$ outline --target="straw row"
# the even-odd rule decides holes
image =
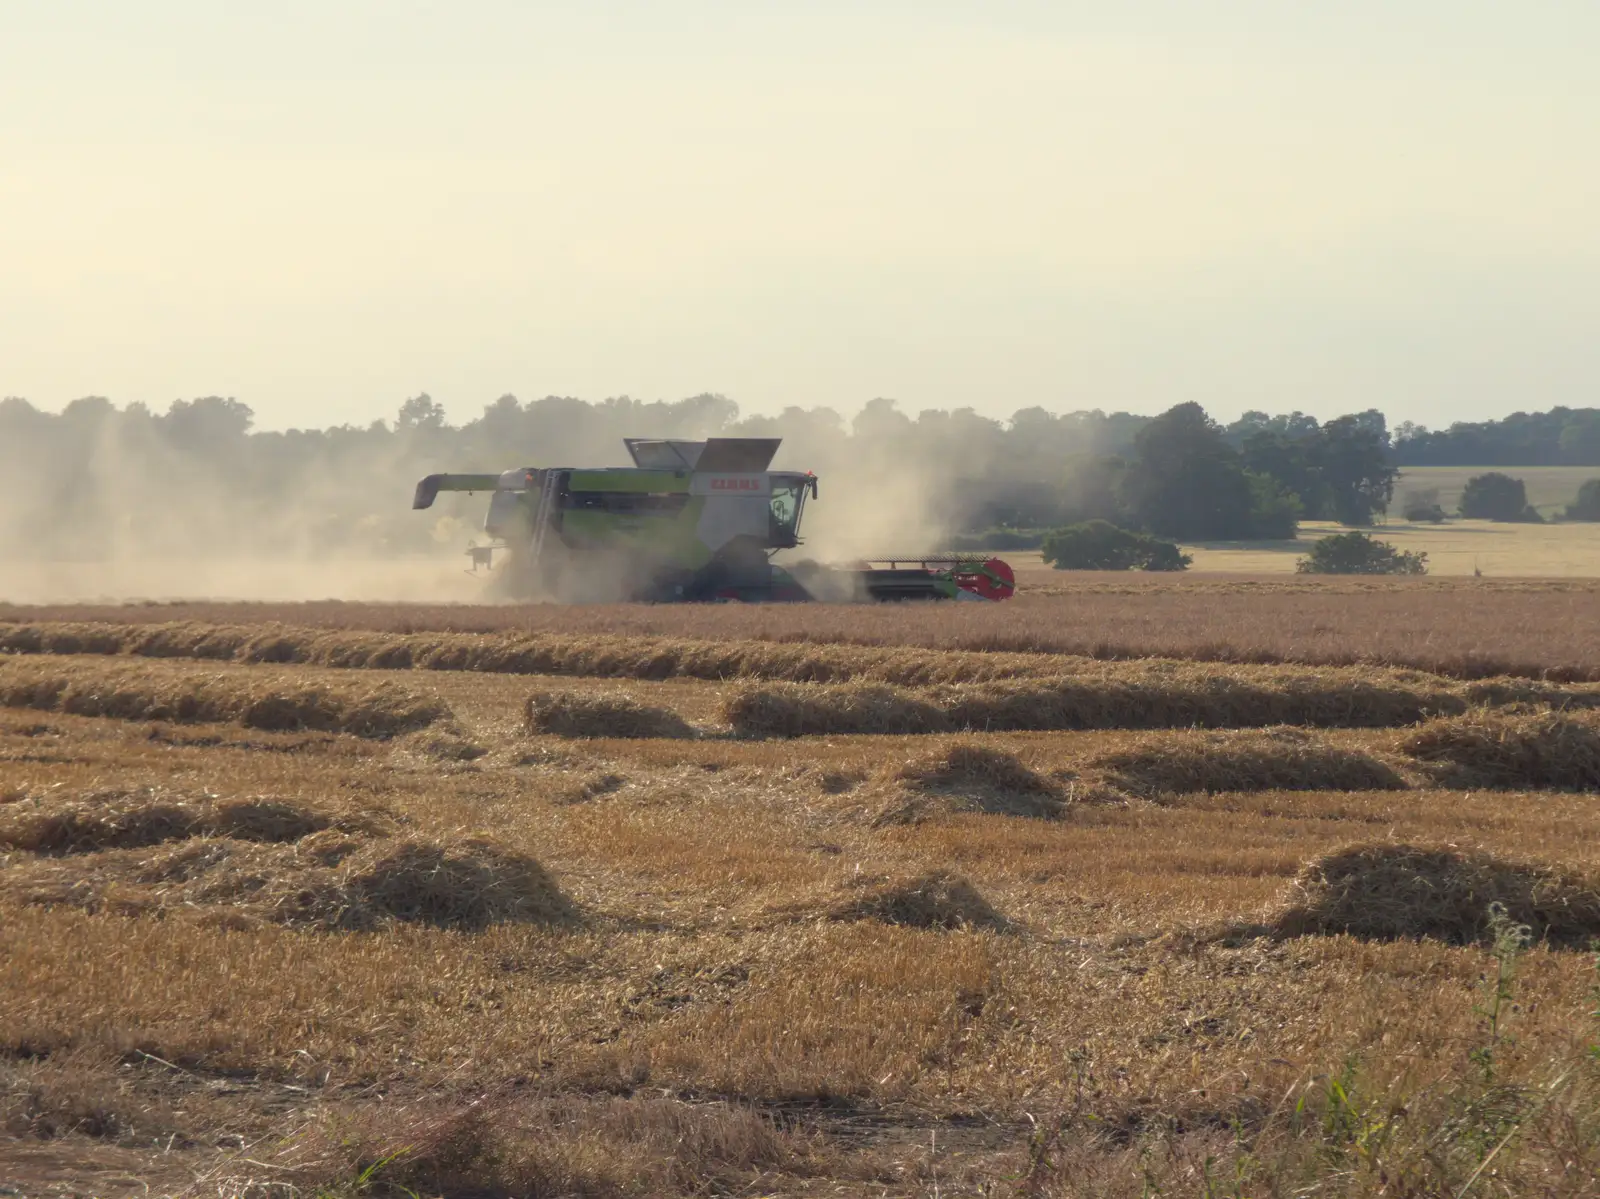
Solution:
[[[290,844],[253,843],[234,839],[199,838],[150,849],[115,849],[70,857],[42,857],[12,863],[0,877],[0,896],[20,904],[75,907],[132,916],[176,912],[234,925],[265,922],[328,930],[371,930],[398,922],[471,929],[508,921],[560,923],[576,919],[576,910],[537,861],[486,840],[363,839],[329,828]]]
[[[1316,727],[1402,727],[1434,716],[1465,713],[1467,700],[1443,684],[1420,682],[1411,686],[1371,681],[1354,671],[1288,671],[1236,673],[1183,664],[1133,677],[1068,677],[912,690],[878,685],[751,685],[733,692],[724,700],[722,716],[738,735],[787,737],[854,734],[920,734],[974,731],[1193,728],[1255,728],[1277,725]]]
[[[57,856],[124,848],[137,848],[199,837],[224,837],[242,841],[274,843],[297,841],[329,827],[348,832],[375,831],[380,825],[365,817],[336,816],[290,800],[267,798],[229,799],[164,793],[152,790],[112,791],[66,796],[51,791],[36,800],[25,797],[0,808],[0,848]]]
[[[1347,847],[1307,863],[1295,880],[1289,901],[1272,916],[1271,926],[1279,935],[1346,934],[1381,940],[1432,938],[1462,945],[1494,939],[1496,934],[1494,909],[1500,909],[1505,927],[1524,926],[1532,939],[1559,947],[1586,948],[1600,935],[1600,879],[1582,872],[1506,859],[1488,853],[1443,847],[1380,843]]]
[[[0,623],[0,653],[194,658],[255,663],[301,664],[376,670],[432,670],[649,679],[681,677],[708,679],[767,678],[799,682],[834,682],[870,679],[906,685],[978,681],[1061,671],[1061,657],[1049,654],[997,653],[762,641],[710,641],[651,636],[474,633],[400,633],[259,625],[220,625],[194,621],[152,625],[87,622]]]
[[[277,676],[241,672],[175,675],[131,664],[101,665],[89,670],[72,664],[0,659],[0,706],[62,712],[71,715],[185,723],[227,723],[271,731],[313,730],[346,733],[365,738],[389,738],[450,719],[450,709],[442,702],[390,684],[304,684]]]

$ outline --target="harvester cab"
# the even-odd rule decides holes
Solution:
[[[801,545],[800,528],[806,501],[818,497],[815,474],[769,470],[781,439],[713,438],[705,440],[625,439],[632,468],[525,467],[498,474],[435,474],[418,482],[412,507],[429,509],[441,491],[491,493],[484,529],[492,541],[469,550],[474,570],[483,565],[501,576],[512,595],[657,601],[709,600],[800,601],[822,598],[1004,598],[1012,594],[1012,575],[1005,563],[949,558],[894,561],[881,568],[867,562],[850,569],[798,565],[789,570],[772,562],[772,554]]]

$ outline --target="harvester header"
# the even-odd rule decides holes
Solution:
[[[484,527],[491,543],[468,550],[474,567],[495,569],[513,596],[658,601],[772,601],[922,599],[997,600],[1011,596],[1015,578],[1004,561],[956,556],[882,559],[831,567],[802,562],[786,567],[772,561],[773,554],[801,546],[800,524],[806,502],[819,496],[815,474],[768,470],[782,440],[761,438],[713,438],[705,440],[625,439],[632,468],[522,467],[497,474],[433,474],[418,482],[412,507],[429,509],[441,491],[491,493]]]

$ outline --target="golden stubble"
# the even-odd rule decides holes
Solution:
[[[236,843],[222,814],[252,803],[286,806],[371,835],[444,845],[487,844],[537,864],[571,908],[571,920],[519,919],[467,929],[402,918],[330,933],[199,909],[177,886],[138,913],[27,901],[0,884],[0,1024],[11,1052],[79,1061],[78,1090],[148,1055],[200,1075],[303,1087],[315,1107],[371,1089],[451,1095],[495,1086],[580,1104],[580,1096],[658,1094],[663,1101],[916,1113],[920,1121],[978,1112],[1000,1131],[1067,1099],[1074,1062],[1092,1062],[1105,1120],[1224,1120],[1336,1068],[1351,1052],[1386,1075],[1428,1081],[1458,1072],[1480,1032],[1481,946],[1271,934],[1307,864],[1354,844],[1420,844],[1593,876],[1600,866],[1591,796],[1534,788],[1447,790],[1409,728],[969,732],[739,739],[718,719],[736,683],[144,659],[130,655],[30,655],[0,663],[0,676],[66,678],[79,689],[162,696],[196,684],[252,695],[367,695],[376,680],[444,711],[447,728],[384,739],[117,710],[115,715],[0,707],[0,832],[42,814],[94,815],[165,803],[194,817],[194,828],[164,825],[159,844],[99,847],[11,841],[0,849],[0,883],[43,869],[86,877],[104,857],[179,851],[189,840]],[[1578,952],[1536,949],[1523,959],[1514,1058],[1563,1053],[1580,1022],[1590,963]],[[528,695],[559,693],[605,700],[580,711],[675,714],[692,736],[573,737],[528,730]],[[1096,664],[1083,681],[1202,675],[1195,664]],[[631,1134],[583,1097],[578,1119],[625,1160]],[[1520,729],[1526,693],[1479,696]],[[1401,679],[1421,692],[1465,696],[1469,684],[1437,677]],[[843,1158],[807,1158],[838,1177],[859,1177]],[[291,1125],[259,1108],[250,1125],[287,1134]],[[1484,714],[1468,704],[1463,727],[1483,736]]]

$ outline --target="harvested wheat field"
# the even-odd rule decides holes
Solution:
[[[1194,627],[1131,637],[1180,593],[1143,579],[1018,602],[1009,626],[986,610],[414,609],[332,605],[4,612],[0,628],[0,1182],[23,1194],[264,1196],[1587,1195],[1600,1193],[1600,1030],[1593,993],[1600,928],[1600,659],[1588,590],[1440,587],[1190,588]],[[1379,628],[1377,614],[1469,611],[1512,634],[1472,642],[1442,617],[1431,642]],[[1529,626],[1566,611],[1567,646]]]

